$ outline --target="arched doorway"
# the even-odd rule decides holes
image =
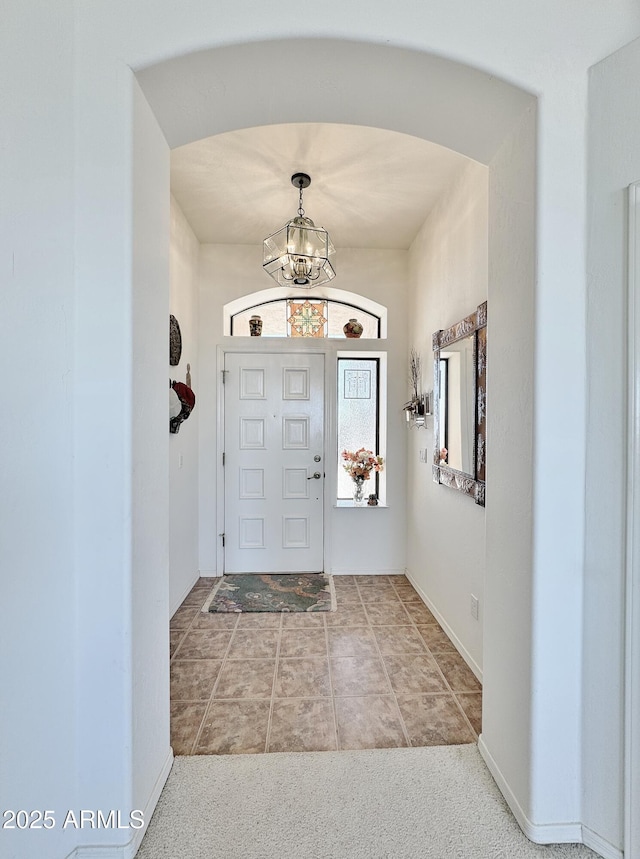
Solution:
[[[491,193],[490,256],[491,285],[489,299],[495,319],[491,333],[494,434],[501,439],[501,450],[488,453],[488,471],[494,476],[487,503],[488,567],[485,650],[486,728],[485,756],[528,834],[540,840],[559,838],[553,827],[538,831],[529,818],[529,775],[535,742],[531,740],[533,619],[530,611],[532,558],[532,512],[528,500],[533,478],[531,400],[517,413],[512,408],[514,391],[533,390],[534,340],[533,318],[536,133],[535,99],[493,77],[446,60],[399,49],[327,40],[299,40],[236,46],[183,57],[138,72],[138,81],[170,147],[223,131],[276,122],[306,121],[345,122],[388,128],[433,140],[489,165]],[[297,94],[289,88],[286,98],[277,97],[288,69],[298,63],[312,63],[321,85],[314,100],[306,100],[303,84]],[[571,737],[570,769],[578,763],[576,711],[570,707],[557,739]],[[577,664],[579,643],[576,637],[566,654],[567,666]],[[522,493],[512,493],[513,473],[520,474]],[[514,590],[511,570],[524,570],[524,577]],[[565,825],[561,834],[578,839],[579,829],[569,832]],[[579,798],[573,790],[567,803],[573,809]],[[514,539],[504,542],[504,533],[514,533]]]

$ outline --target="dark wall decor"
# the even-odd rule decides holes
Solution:
[[[175,316],[170,315],[169,348],[169,360],[170,366],[177,366],[180,360],[182,351],[182,338],[179,324]]]
[[[188,419],[195,405],[195,395],[192,389],[187,385],[181,382],[170,380],[170,388],[173,393],[174,406],[170,400],[170,433],[174,434],[178,433],[182,422]]]
[[[175,380],[169,380],[170,389],[169,420],[170,433],[174,434],[178,433],[182,422],[188,419],[195,405],[195,395],[191,387],[191,367],[188,362],[185,377],[186,384]],[[179,324],[175,316],[170,313],[169,348],[169,360],[170,366],[178,366],[182,353],[182,337]]]
[[[485,506],[486,460],[487,302],[483,302],[475,312],[449,328],[435,332],[433,336],[434,364],[434,447],[433,478],[435,482],[448,486],[474,498],[477,504]]]

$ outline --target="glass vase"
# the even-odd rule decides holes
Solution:
[[[364,500],[364,486],[365,476],[355,476],[352,478],[353,482],[353,498],[354,504],[359,506],[363,504]]]

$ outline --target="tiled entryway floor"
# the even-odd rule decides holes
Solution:
[[[480,730],[482,687],[406,578],[402,576],[335,576],[338,611],[309,613],[202,613],[201,608],[216,580],[201,579],[171,620],[171,740],[175,754],[217,754],[376,748],[474,743]]]

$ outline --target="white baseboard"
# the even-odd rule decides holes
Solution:
[[[483,671],[467,650],[438,610],[420,587],[407,568],[404,572],[407,578],[436,619],[481,684],[483,681]]]
[[[216,570],[199,570],[198,575],[199,577],[212,578],[222,577],[223,573]]]
[[[126,845],[121,847],[105,846],[94,846],[78,847],[66,859],[122,859],[136,854],[130,854],[128,851],[131,841]]]
[[[333,568],[326,571],[332,575],[382,575],[405,575],[405,569],[371,569],[367,568],[366,570],[358,569],[359,570],[349,569]]]
[[[129,852],[130,842],[123,847],[95,846],[79,847],[66,858],[68,859],[127,859],[136,855]]]
[[[184,600],[190,592],[193,587],[198,580],[201,573],[197,572],[194,578],[191,582],[186,588],[178,599],[176,605],[170,605],[170,617],[172,617],[181,605]]]
[[[171,748],[143,811],[144,826],[135,831],[134,836],[124,845],[98,845],[77,847],[66,859],[133,859],[138,851],[156,806],[173,764],[174,755]]]
[[[534,824],[529,820],[509,786],[500,769],[487,748],[481,735],[478,741],[478,748],[483,759],[525,836],[532,842],[540,844],[565,843],[583,843],[583,826],[578,822],[573,822],[549,824]]]
[[[623,859],[624,855],[624,851],[615,846],[592,830],[583,825],[582,828],[582,839],[583,843],[599,855],[606,859]]]
[[[126,859],[133,859],[139,848],[168,777],[172,768],[174,758],[173,749],[169,747],[169,751],[152,790],[143,812],[144,826],[137,830],[131,844],[132,848],[131,852],[127,855]]]

